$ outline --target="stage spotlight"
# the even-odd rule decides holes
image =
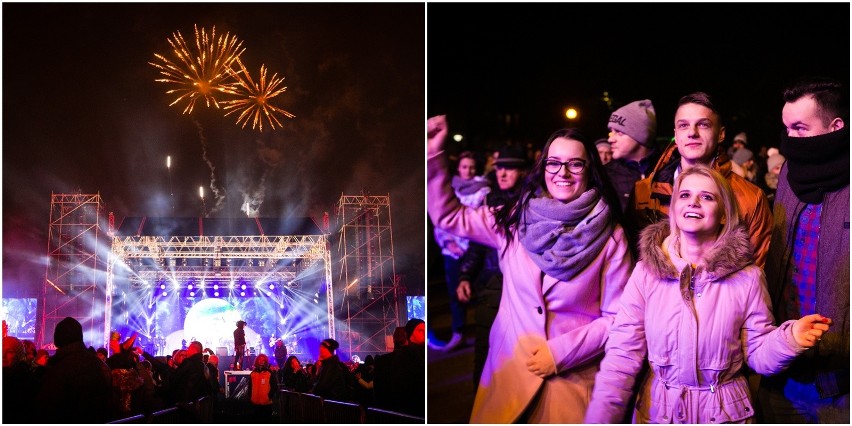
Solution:
[[[235,281],[231,279],[229,287],[232,289],[233,289],[235,285]]]
[[[161,294],[162,297],[164,297],[168,296],[168,293],[164,291]]]
[[[195,292],[194,291],[190,291],[189,294],[190,297],[194,297],[195,296]]]
[[[241,291],[240,293],[241,294],[239,295],[244,297],[246,294],[246,292],[245,291]]]
[[[166,286],[163,282],[160,286],[161,291],[162,290],[165,290],[166,288]]]
[[[194,288],[193,283],[192,285],[191,283],[187,285],[187,289],[192,290]]]
[[[276,289],[275,288],[275,287],[274,283],[270,283],[269,285],[269,289],[272,290]]]
[[[219,297],[220,295],[221,294],[217,291],[215,291],[214,294],[215,297]]]
[[[213,286],[214,290],[218,290],[219,289],[219,285],[218,284],[214,284]],[[217,295],[218,297],[218,293],[217,291]]]
[[[240,288],[243,290],[246,290],[247,288],[246,284],[242,284]]]

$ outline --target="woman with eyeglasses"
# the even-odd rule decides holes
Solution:
[[[550,137],[525,183],[519,201],[500,210],[464,207],[452,192],[444,145],[448,130],[445,115],[428,118],[427,128],[428,212],[435,226],[497,249],[500,255],[500,268],[504,275],[504,287],[499,309],[490,333],[490,347],[470,418],[471,423],[582,423],[609,330],[619,306],[619,298],[634,266],[627,237],[620,224],[621,214],[619,201],[608,181],[594,144],[574,129],[559,130]]]

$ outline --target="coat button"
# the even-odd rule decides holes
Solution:
[[[710,420],[711,422],[715,422],[716,421],[714,417],[711,417]]]
[[[745,407],[744,410],[745,412],[749,412],[750,410],[750,408],[749,407]]]

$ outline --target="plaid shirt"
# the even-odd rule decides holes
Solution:
[[[821,210],[822,204],[808,204],[801,214],[794,242],[792,254],[792,262],[791,281],[793,285],[787,287],[786,295],[789,318],[796,318],[815,313],[816,293],[816,277]]]

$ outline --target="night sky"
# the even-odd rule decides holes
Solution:
[[[424,181],[423,141],[425,93],[425,5],[421,3],[383,4],[137,4],[63,4],[3,3],[2,147],[3,165],[3,296],[32,297],[40,293],[45,272],[51,193],[100,193],[107,212],[115,212],[117,225],[127,216],[202,216],[199,186],[205,186],[206,217],[245,217],[241,208],[246,198],[252,200],[261,217],[311,216],[321,225],[323,212],[329,212],[334,226],[340,195],[390,195],[396,273],[402,274],[411,294],[424,294]],[[284,128],[260,131],[236,126],[234,117],[198,103],[191,115],[182,115],[184,104],[168,107],[172,100],[153,65],[155,53],[169,55],[168,39],[178,30],[189,43],[195,43],[194,24],[222,35],[229,32],[244,43],[243,61],[255,79],[262,64],[283,78],[288,89],[271,103],[296,115],[293,119],[282,118]],[[213,183],[220,191],[216,197],[210,188]],[[165,167],[168,155],[172,160],[171,170]]]
[[[672,137],[673,118],[678,98],[694,91],[705,91],[716,97],[727,118],[727,142],[743,129],[755,145],[777,146],[782,125],[780,119],[782,89],[786,82],[802,74],[822,74],[849,82],[850,4],[846,3],[681,4],[663,3],[506,4],[466,7],[456,4],[428,4],[428,74],[427,115],[447,114],[451,129],[463,133],[469,143],[465,148],[477,148],[511,139],[541,147],[552,132],[569,124],[562,114],[568,105],[580,109],[580,119],[572,124],[592,139],[604,137],[610,111],[635,100],[651,99],[657,112],[658,136]],[[601,99],[606,90],[613,101],[610,108]],[[508,114],[514,124],[509,129],[503,124]]]

